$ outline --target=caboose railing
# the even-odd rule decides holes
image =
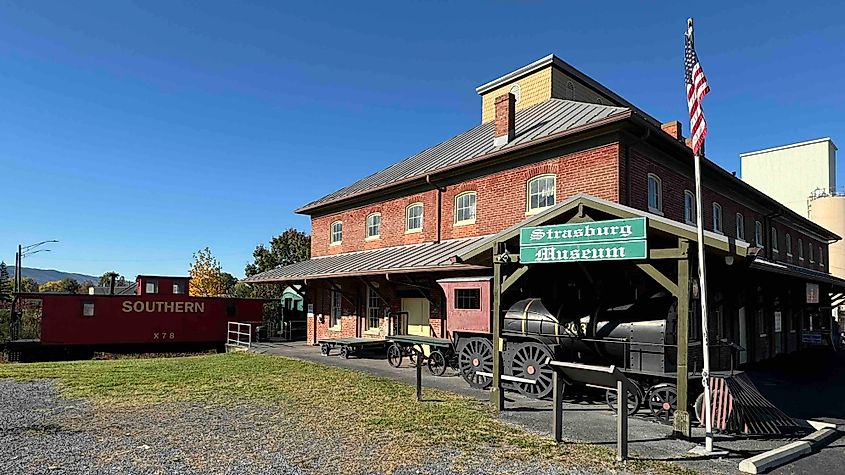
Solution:
[[[252,339],[252,325],[249,323],[230,321],[228,323],[227,346],[241,347],[249,349],[251,347]]]

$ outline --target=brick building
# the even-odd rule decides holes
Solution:
[[[451,277],[491,275],[492,257],[463,259],[489,243],[492,236],[579,199],[583,203],[608,203],[620,213],[674,222],[687,234],[695,223],[693,159],[679,123],[659,121],[552,54],[476,88],[482,103],[481,124],[296,210],[311,217],[312,259],[251,277],[248,282],[303,284],[312,310],[308,320],[308,343],[335,337],[382,337],[402,324],[408,333],[446,337],[446,300],[436,280]],[[738,262],[716,260],[711,294],[716,300],[715,337],[742,341],[748,349],[742,361],[763,359],[800,348],[801,329],[824,327],[827,300],[808,309],[803,301],[805,283],[818,284],[825,295],[841,287],[842,282],[828,274],[828,244],[840,238],[773,200],[707,159],[703,159],[703,218],[709,236],[731,250],[742,249]],[[719,276],[742,276],[741,291],[733,282]],[[406,319],[401,323],[389,316],[402,312]]]

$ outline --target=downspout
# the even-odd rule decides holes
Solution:
[[[434,184],[431,180],[431,176],[429,173],[425,178],[426,182],[431,186],[437,191],[436,200],[436,234],[435,243],[440,243],[441,241],[442,233],[441,229],[442,225],[442,192],[445,191],[445,187],[438,186]]]

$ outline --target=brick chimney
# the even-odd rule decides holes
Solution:
[[[662,130],[671,136],[675,139],[679,141],[683,139],[682,132],[682,124],[678,120],[674,121],[668,122],[661,125]]]
[[[496,98],[495,103],[494,146],[502,146],[513,140],[515,136],[515,96],[511,93],[507,93]]]

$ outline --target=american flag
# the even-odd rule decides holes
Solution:
[[[694,48],[692,27],[685,33],[685,80],[690,118],[691,142],[694,153],[698,154],[704,142],[707,132],[707,126],[702,107],[701,102],[710,90],[704,73]]]

